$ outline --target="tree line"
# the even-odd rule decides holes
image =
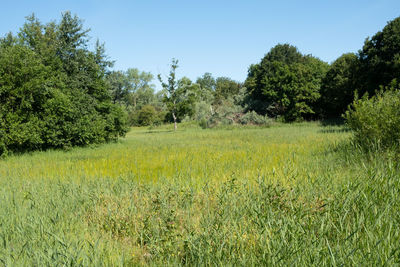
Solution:
[[[131,120],[132,124],[147,125],[155,121],[159,122],[167,122],[187,120],[197,120],[203,125],[211,126],[221,123],[245,123],[262,124],[272,118],[287,122],[322,119],[341,118],[355,98],[365,95],[374,96],[378,90],[397,89],[400,72],[400,18],[396,18],[388,23],[383,29],[372,37],[366,39],[363,47],[356,53],[345,53],[330,64],[310,55],[302,54],[295,46],[288,44],[279,44],[274,47],[257,63],[250,66],[246,80],[242,83],[226,77],[214,78],[210,73],[206,73],[194,82],[185,77],[177,80],[175,73],[179,63],[173,59],[171,66],[171,72],[164,84],[162,77],[158,77],[163,86],[163,90],[153,94],[153,101],[146,101],[147,105],[141,113],[141,107],[133,113],[137,115],[144,113],[148,114],[149,120]]]
[[[225,124],[267,124],[274,120],[286,122],[332,118],[340,118],[356,98],[363,95],[374,96],[378,90],[395,90],[399,88],[400,70],[400,17],[391,21],[379,32],[367,39],[358,53],[345,53],[329,65],[315,56],[302,54],[295,46],[288,44],[277,44],[257,63],[249,66],[247,80],[239,82],[226,77],[213,77],[211,73],[205,73],[192,82],[188,77],[177,78],[179,60],[172,59],[170,74],[166,77],[156,76],[164,89],[156,91],[154,74],[133,68],[123,71],[112,70],[113,62],[106,56],[104,45],[97,41],[93,49],[89,49],[89,30],[84,28],[81,20],[69,12],[64,12],[59,22],[42,23],[33,15],[29,17],[16,35],[10,33],[0,39],[0,154],[6,154],[10,152],[54,148],[65,148],[105,142],[124,136],[130,126],[153,125],[171,122],[196,121],[204,128]]]

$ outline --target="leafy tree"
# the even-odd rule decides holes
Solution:
[[[210,103],[212,103],[214,99],[214,95],[216,87],[216,81],[212,75],[211,73],[206,73],[202,76],[198,78],[197,78],[196,82],[199,86],[199,93],[198,91],[199,102]]]
[[[53,85],[60,88],[64,85],[55,76],[50,69],[42,64],[39,56],[28,48],[20,45],[15,45],[9,47],[0,49],[0,126],[2,133],[0,139],[2,150],[0,154],[4,153],[9,150],[12,151],[22,150],[23,147],[29,150],[40,148],[44,142],[43,129],[46,128],[45,116],[40,111],[50,104],[59,105],[55,101],[49,102],[52,95],[58,93],[53,89]]]
[[[11,33],[0,41],[0,122],[1,134],[0,141],[1,153],[17,151],[63,147],[103,142],[113,140],[126,133],[126,116],[120,107],[112,103],[105,76],[112,63],[106,58],[103,45],[96,43],[95,52],[88,49],[88,31],[84,30],[80,19],[67,12],[62,15],[60,23],[53,22],[44,25],[33,15],[29,17],[15,38]]]
[[[5,37],[1,38],[0,39],[0,47],[2,48],[11,46],[16,44],[17,40],[17,39],[10,31]]]
[[[229,99],[227,98],[233,97],[238,94],[242,86],[241,84],[229,78],[225,77],[220,77],[216,79],[215,92],[215,96],[214,103],[216,103],[220,102],[224,99]]]
[[[178,119],[181,120],[186,117],[193,117],[195,110],[195,105],[201,98],[201,92],[199,84],[193,83],[188,77],[182,77],[178,82],[178,86],[177,90],[178,100],[177,111]]]
[[[167,107],[173,118],[174,125],[174,129],[176,132],[177,128],[177,108],[178,100],[177,87],[176,74],[176,70],[178,67],[178,60],[174,59],[172,59],[171,67],[170,72],[168,79],[168,83],[164,83],[162,79],[160,74],[158,74],[158,78],[164,90],[164,102],[166,103]]]
[[[213,108],[212,105],[214,101],[215,94],[216,82],[215,78],[213,77],[211,73],[204,73],[201,77],[197,78],[194,88],[195,90],[196,98],[193,119],[199,121],[203,121],[204,123],[209,119],[213,112]]]
[[[164,90],[164,101],[167,107],[167,108],[171,115],[174,123],[174,130],[177,130],[178,115],[183,116],[187,111],[187,104],[192,101],[187,98],[186,91],[186,87],[184,86],[187,81],[184,80],[179,83],[176,79],[176,70],[178,67],[178,60],[172,58],[170,73],[168,77],[168,83],[165,83],[162,79],[161,75],[159,73],[158,78]]]
[[[132,68],[127,70],[126,74],[127,80],[129,84],[128,88],[128,96],[127,100],[128,104],[132,105],[136,109],[140,109],[144,105],[150,104],[154,99],[154,91],[155,85],[151,83],[154,78],[152,74],[148,72],[140,71],[136,68]]]
[[[298,51],[296,47],[286,44],[278,44],[262,59],[260,63],[250,66],[248,76],[245,82],[245,86],[249,92],[246,101],[250,110],[254,110],[258,113],[267,114],[274,117],[281,116],[287,121],[294,121],[312,117],[315,113],[315,105],[320,96],[321,81],[327,70],[328,64],[318,59],[311,56],[304,56]]]
[[[205,72],[202,77],[197,78],[196,83],[200,85],[200,86],[203,90],[214,91],[215,91],[216,83],[216,82],[211,73]]]
[[[383,149],[393,149],[400,150],[400,89],[398,85],[393,84],[385,91],[380,91],[374,96],[370,98],[365,94],[361,99],[356,98],[350,107],[346,112],[345,116],[348,125],[354,132],[354,141],[366,150]]]
[[[157,115],[157,113],[154,107],[150,105],[144,105],[138,113],[138,124],[144,126],[152,125],[156,119]]]
[[[114,104],[116,103],[120,103],[125,102],[129,92],[128,91],[129,83],[126,76],[124,72],[120,71],[113,71],[107,74],[107,80],[109,84],[109,88],[111,95],[112,100]]]
[[[152,105],[157,115],[157,124],[164,115],[165,106],[162,102],[161,92],[155,93],[155,86],[152,82],[154,78],[152,74],[148,72],[140,71],[135,68],[131,68],[126,71],[112,71],[106,75],[109,89],[113,102],[124,106],[124,107],[128,112],[130,125],[134,125],[138,126],[143,125],[140,118],[143,106]]]
[[[356,55],[352,53],[348,53],[342,55],[332,63],[326,75],[322,80],[320,106],[320,113],[327,117],[340,117],[346,110],[349,104],[351,104],[354,99],[354,94],[356,86],[356,75],[358,64],[358,59]]]
[[[358,90],[360,94],[367,92],[372,95],[382,86],[384,87],[389,86],[392,82],[394,80],[400,81],[400,16],[387,24],[382,31],[377,32],[372,38],[367,38],[361,51],[359,51],[360,69],[358,73],[359,78],[358,81]]]

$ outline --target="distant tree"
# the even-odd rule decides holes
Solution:
[[[176,70],[178,67],[178,60],[174,59],[172,59],[171,67],[169,76],[168,77],[168,83],[165,83],[162,79],[161,75],[159,74],[158,73],[158,78],[164,90],[164,101],[166,104],[168,110],[171,114],[173,118],[174,125],[174,129],[176,132],[177,128],[177,112],[178,98],[179,96],[177,92],[178,86],[178,84],[176,80]]]
[[[143,106],[151,103],[154,99],[154,90],[155,86],[152,82],[154,78],[152,74],[148,72],[140,71],[135,68],[131,68],[127,70],[126,75],[129,85],[127,89],[128,93],[127,100],[128,104],[133,106],[135,109],[139,109]]]
[[[152,105],[145,105],[139,110],[138,115],[138,124],[142,126],[148,126],[153,124],[156,119],[157,115],[157,113],[155,109]]]
[[[109,89],[114,103],[118,103],[123,104],[127,107],[130,107],[134,110],[140,110],[142,106],[150,104],[156,100],[154,93],[155,84],[151,83],[154,78],[152,74],[148,72],[140,71],[135,68],[129,68],[126,72],[120,71],[113,71],[107,74],[107,80],[109,85]]]
[[[197,78],[196,83],[200,85],[201,88],[207,90],[211,91],[215,91],[216,83],[215,79],[214,78],[211,73],[205,72],[202,77]]]
[[[168,83],[164,83],[160,75],[157,76],[162,85],[163,89],[163,100],[166,105],[169,115],[167,113],[167,118],[171,116],[174,123],[174,129],[177,130],[177,122],[180,121],[186,117],[193,117],[195,110],[195,104],[199,99],[199,95],[200,87],[197,83],[193,83],[189,78],[185,77],[181,78],[180,80],[176,80],[176,75],[175,73],[178,66],[178,60],[174,59],[172,61],[170,73],[168,79]]]
[[[229,78],[225,77],[220,77],[216,79],[215,92],[215,96],[214,103],[216,103],[220,102],[225,99],[232,98],[239,93],[240,90],[242,86],[241,84]]]
[[[206,73],[202,76],[198,78],[197,78],[196,82],[200,87],[200,94],[199,92],[200,101],[202,101],[206,103],[211,103],[213,100],[216,87],[216,81],[212,75],[211,73]]]
[[[321,81],[327,70],[328,64],[318,59],[311,56],[305,56],[300,53],[296,47],[286,44],[278,44],[262,59],[260,63],[250,66],[248,76],[245,82],[245,86],[249,92],[246,101],[249,109],[261,114],[267,114],[272,117],[281,116],[287,121],[293,121],[308,118],[315,116],[315,105],[320,96]]]
[[[183,77],[178,81],[177,96],[178,101],[177,102],[177,116],[179,120],[181,120],[186,117],[190,118],[194,115],[195,109],[195,104],[201,100],[201,92],[200,87],[197,83],[193,83],[189,78]]]
[[[361,51],[359,51],[360,69],[357,76],[359,76],[357,89],[361,95],[366,92],[372,95],[381,87],[388,87],[393,81],[400,82],[400,16],[387,24],[382,31],[377,32],[372,38],[367,38]]]
[[[326,117],[340,117],[346,110],[349,104],[353,103],[356,86],[356,75],[358,64],[358,57],[353,53],[348,53],[342,55],[332,63],[328,71],[322,81],[321,92],[321,96],[319,108],[321,114]]]
[[[107,80],[109,84],[109,88],[112,100],[114,104],[116,103],[120,103],[125,102],[129,92],[128,91],[129,83],[126,76],[124,72],[120,71],[113,71],[107,74]]]

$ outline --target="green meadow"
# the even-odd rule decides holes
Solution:
[[[126,137],[115,143],[63,151],[59,150],[27,153],[0,160],[0,266],[65,266],[206,265],[232,265],[255,266],[263,265],[368,266],[400,264],[400,172],[397,155],[389,152],[365,152],[351,144],[351,133],[344,126],[326,125],[316,122],[291,124],[275,124],[270,127],[228,127],[216,129],[202,129],[194,124],[180,125],[176,133],[170,125],[153,128],[132,128]]]

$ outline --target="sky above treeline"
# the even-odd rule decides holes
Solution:
[[[205,0],[200,1],[180,0],[113,1],[93,0],[47,1],[43,0],[1,1],[0,35],[3,36],[10,31],[16,33],[25,21],[25,17],[33,13],[44,23],[60,19],[61,13],[68,10],[77,15],[84,21],[84,26],[91,29],[90,35],[93,42],[98,39],[105,44],[107,54],[115,63],[114,69],[121,70],[136,68],[156,74],[168,75],[171,58],[179,59],[178,77],[186,76],[193,80],[207,72],[212,73],[214,77],[225,76],[241,82],[246,79],[248,67],[257,62],[274,46],[279,43],[289,43],[298,47],[302,53],[310,54],[330,63],[343,53],[359,51],[365,39],[383,28],[387,22],[400,15],[400,0],[340,0],[332,1],[318,0],[302,1],[298,0],[266,1],[249,0],[245,1]]]

